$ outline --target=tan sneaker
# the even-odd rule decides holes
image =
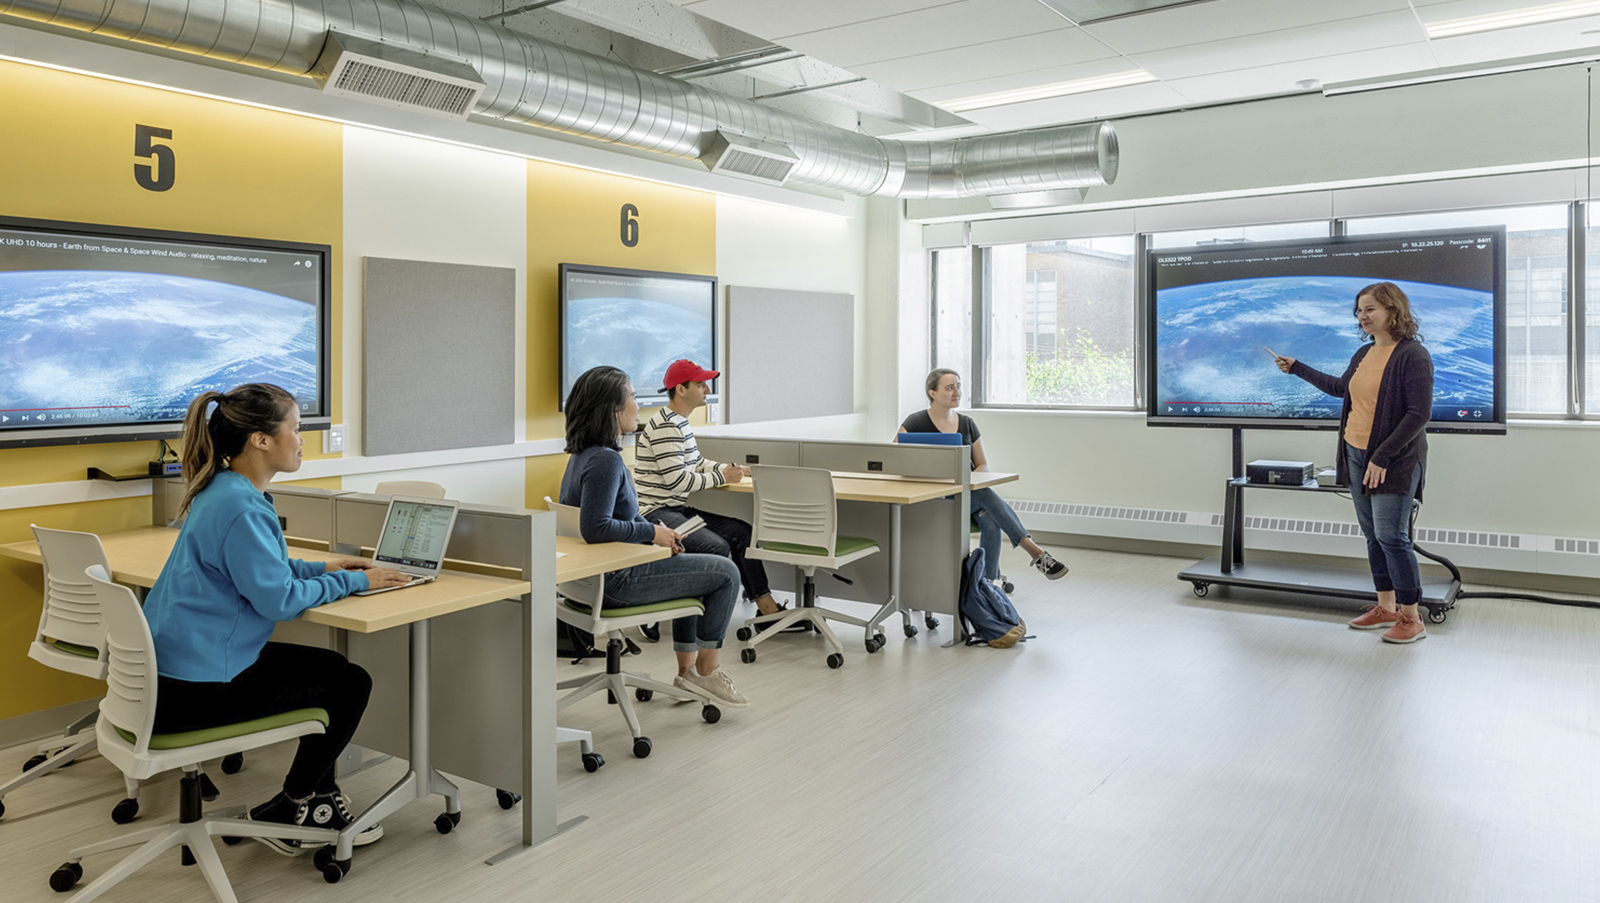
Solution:
[[[1402,614],[1393,627],[1382,636],[1383,642],[1399,644],[1409,644],[1426,637],[1426,631],[1420,619]]]
[[[1382,629],[1394,626],[1400,619],[1400,614],[1396,611],[1388,611],[1377,605],[1372,605],[1363,614],[1349,621],[1348,625],[1351,629],[1364,630]]]
[[[741,708],[749,705],[749,700],[735,688],[731,677],[724,669],[719,667],[709,675],[700,675],[695,666],[691,666],[684,676],[677,678],[694,689],[712,697],[713,702],[732,708]]]

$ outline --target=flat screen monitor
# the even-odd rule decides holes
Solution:
[[[617,366],[629,375],[640,405],[664,404],[667,399],[659,391],[668,366],[677,359],[689,359],[711,370],[718,369],[715,330],[717,306],[717,281],[715,277],[561,263],[561,410],[577,376],[598,365]]]
[[[1267,349],[1333,375],[1342,375],[1363,340],[1353,313],[1357,291],[1375,282],[1390,281],[1407,294],[1424,344],[1434,363],[1434,394],[1429,432],[1505,433],[1505,228],[1493,228],[1159,250],[1147,253],[1146,287],[1148,368],[1147,424],[1180,426],[1337,429],[1343,401],[1279,371]]]
[[[191,400],[206,389],[224,391],[248,382],[273,382],[296,396],[304,428],[326,428],[329,420],[329,246],[0,217],[0,447],[89,443],[175,437]]]

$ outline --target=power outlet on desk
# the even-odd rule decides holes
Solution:
[[[342,424],[335,424],[323,433],[323,452],[327,454],[346,451],[346,427]]]

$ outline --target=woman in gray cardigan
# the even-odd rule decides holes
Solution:
[[[1427,453],[1425,429],[1432,415],[1433,371],[1431,356],[1421,343],[1406,294],[1392,282],[1380,282],[1361,289],[1353,309],[1365,338],[1372,340],[1357,351],[1343,375],[1336,377],[1284,356],[1276,356],[1280,371],[1300,377],[1327,394],[1344,399],[1339,428],[1338,485],[1350,487],[1357,518],[1367,542],[1369,562],[1379,603],[1348,623],[1351,628],[1365,630],[1388,628],[1381,639],[1391,643],[1410,643],[1427,636],[1417,609],[1421,598],[1420,572],[1408,529],[1413,498],[1421,500]]]

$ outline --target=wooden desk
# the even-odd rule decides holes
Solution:
[[[564,583],[618,570],[670,557],[670,549],[652,544],[623,543],[619,542],[589,544],[578,538],[557,535],[556,540],[556,552],[565,554],[556,559],[556,583]]]

